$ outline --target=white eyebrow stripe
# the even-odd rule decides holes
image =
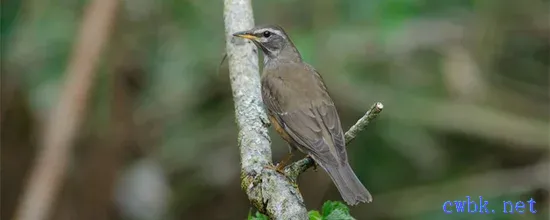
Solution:
[[[281,32],[279,30],[267,28],[262,28],[264,29],[259,29],[259,32],[262,33],[266,31],[268,31],[274,33],[279,36],[284,37],[282,38],[286,39],[286,36]]]
[[[281,31],[275,30],[273,30],[271,31],[284,38],[285,38],[285,35],[280,32]]]

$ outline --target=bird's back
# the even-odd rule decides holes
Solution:
[[[326,87],[320,75],[309,64],[301,62],[285,61],[274,61],[265,65],[262,77],[262,83],[263,89],[267,89],[272,93],[271,98],[276,100],[281,109],[287,111],[291,111],[299,108],[305,104],[311,102],[312,105],[327,104],[332,105],[333,102],[327,91]]]
[[[347,157],[344,140],[338,113],[321,77],[310,65],[302,62],[290,62],[283,63],[274,63],[274,65],[266,65],[262,77],[262,97],[270,115],[272,115],[285,129],[296,143],[303,146],[304,153],[311,154],[319,159],[331,164],[338,165],[336,164],[347,163]]]

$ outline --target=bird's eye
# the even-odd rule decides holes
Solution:
[[[267,31],[265,31],[264,33],[263,31],[263,36],[267,38],[271,36],[271,32]]]

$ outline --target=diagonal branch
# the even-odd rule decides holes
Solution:
[[[376,118],[383,109],[383,104],[379,102],[376,102],[376,103],[372,105],[370,109],[366,112],[364,116],[359,119],[345,134],[346,147],[347,146],[356,138],[356,137],[359,133],[365,129],[368,124]]]
[[[377,101],[366,113],[366,114],[357,121],[356,124],[351,127],[345,134],[345,138],[346,146],[352,141],[353,141],[360,132],[364,130],[369,123],[376,118],[383,109],[383,104]],[[285,175],[289,178],[295,183],[300,174],[304,172],[311,167],[314,166],[314,161],[310,157],[306,157],[292,164],[285,167],[284,171]]]

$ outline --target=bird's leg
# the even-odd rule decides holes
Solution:
[[[289,162],[293,155],[291,150],[276,166],[276,170],[281,172],[285,169],[284,168],[288,162]]]
[[[275,166],[269,165],[271,166],[265,167],[268,168],[273,169],[278,172],[284,175],[284,169],[287,163],[289,162],[293,155],[293,150],[295,149],[291,146],[289,146],[289,151],[287,155]]]

